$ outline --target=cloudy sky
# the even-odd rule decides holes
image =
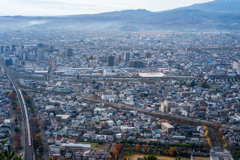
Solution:
[[[27,15],[34,16],[39,15],[43,16],[52,15],[62,15],[85,14],[91,14],[104,12],[115,11],[130,9],[145,9],[151,11],[161,11],[165,10],[172,9],[179,7],[191,5],[195,3],[202,3],[211,1],[213,0],[83,0],[26,0],[0,0],[0,15]]]

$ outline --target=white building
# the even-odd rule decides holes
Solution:
[[[238,76],[240,73],[240,63],[238,62],[233,62],[233,69],[236,69],[237,71]]]
[[[104,94],[100,97],[104,100],[109,101],[110,98],[117,98],[117,95],[115,94]]]

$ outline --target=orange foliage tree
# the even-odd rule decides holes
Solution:
[[[16,109],[16,110],[19,114],[21,111],[21,107],[19,105]]]
[[[20,144],[17,140],[14,144],[14,145],[17,150],[21,149],[21,142]]]
[[[138,143],[136,146],[136,149],[138,152],[141,147]]]
[[[148,151],[148,146],[147,145],[143,145],[142,149],[146,152]]]
[[[119,151],[114,148],[114,149],[111,150],[111,152],[116,158],[119,153]]]
[[[169,150],[169,155],[172,156],[176,153],[177,149],[176,147],[171,147]]]
[[[113,146],[115,150],[116,149],[118,151],[120,151],[122,147],[122,145],[120,144],[116,144]]]
[[[37,133],[34,137],[33,139],[39,140],[41,138],[42,134],[41,133]]]
[[[34,119],[34,123],[37,124],[39,120],[36,116]]]

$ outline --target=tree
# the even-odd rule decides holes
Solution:
[[[15,151],[11,151],[10,145],[8,145],[8,150],[0,152],[0,159],[3,160],[11,160],[14,155],[15,155]],[[5,140],[3,141],[2,142],[0,146],[0,148],[4,148],[3,147],[7,141]],[[12,159],[15,160],[22,160],[20,155],[19,157],[17,156],[16,156]]]
[[[37,133],[34,137],[33,139],[38,140],[41,138],[42,134],[41,133]]]
[[[13,138],[14,140],[20,143],[20,136],[19,135],[15,135]]]
[[[16,116],[14,119],[15,124],[17,125],[18,121],[18,118]]]
[[[210,143],[206,143],[205,142],[204,147],[207,151],[210,151],[211,147],[209,144]]]
[[[122,146],[121,144],[116,144],[113,146],[114,148],[115,149],[119,152],[121,150]]]
[[[38,148],[39,152],[42,153],[43,151],[43,146],[41,144]]]
[[[36,117],[34,119],[34,123],[37,124],[39,119]]]
[[[150,147],[149,150],[150,153],[154,153],[152,152],[154,151],[152,147]]]
[[[138,143],[136,146],[136,149],[138,152],[141,147]]]
[[[15,147],[18,151],[21,147],[21,142],[20,144],[17,140],[14,144]]]
[[[115,148],[111,150],[111,153],[116,157],[119,153]]]
[[[21,107],[19,105],[16,109],[16,110],[19,114],[21,111]]]
[[[42,131],[38,128],[37,127],[36,133],[40,133]],[[100,143],[100,142],[99,141],[99,143]]]
[[[172,156],[176,153],[177,149],[176,147],[171,147],[169,150],[169,155]]]
[[[224,146],[224,148],[227,148],[227,143],[225,143]]]
[[[6,160],[11,160],[13,157],[15,153],[15,151],[12,151],[11,153],[10,145],[8,145],[8,151],[7,149],[4,153],[5,157],[4,160],[6,157]]]
[[[181,160],[181,157],[178,156],[175,160]]]
[[[21,156],[17,157],[19,156],[16,156],[12,159],[15,160],[22,160]]]
[[[198,83],[201,84],[202,87],[205,88],[210,88],[210,84],[209,86],[206,81]]]
[[[146,152],[148,151],[148,146],[147,145],[143,145],[142,149]]]
[[[208,130],[206,131],[204,136],[207,137],[208,133]]]
[[[19,127],[15,127],[14,130],[17,134],[18,133],[22,130],[20,130]]]
[[[144,159],[147,160],[157,160],[157,157],[154,155],[149,155],[147,158],[145,155]]]

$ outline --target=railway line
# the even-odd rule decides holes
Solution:
[[[34,151],[32,147],[32,142],[31,131],[29,123],[28,110],[26,105],[25,102],[21,89],[17,82],[16,83],[15,79],[9,71],[7,67],[0,61],[0,64],[2,72],[5,73],[11,82],[17,94],[18,100],[19,103],[22,111],[23,123],[23,129],[25,133],[24,136],[24,148],[25,152],[24,159],[27,160],[35,160],[35,156]]]

